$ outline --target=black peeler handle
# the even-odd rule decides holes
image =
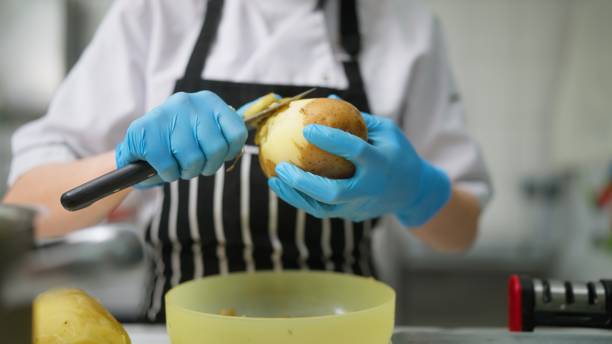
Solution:
[[[149,179],[157,174],[151,165],[144,161],[136,161],[121,168],[103,175],[74,188],[61,195],[61,205],[67,210],[72,211],[76,211],[87,207],[99,200],[115,193]]]

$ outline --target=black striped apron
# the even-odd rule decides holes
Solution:
[[[257,158],[258,150],[251,135],[240,163],[229,173],[223,167],[212,177],[201,176],[188,181],[180,180],[163,186],[163,203],[145,233],[145,240],[155,254],[155,258],[146,314],[146,321],[163,322],[165,317],[163,297],[166,291],[179,283],[204,276],[241,271],[297,269],[330,270],[363,275],[371,275],[370,240],[372,221],[357,223],[337,218],[320,220],[280,200],[268,187]],[[294,95],[313,87],[318,87],[315,96],[323,97],[335,93],[367,112],[369,108],[357,59],[360,48],[360,41],[355,0],[342,0],[340,23],[341,43],[350,58],[343,63],[349,83],[348,89],[341,90],[309,85],[284,85],[239,83],[216,80],[202,80],[200,76],[216,36],[223,8],[223,0],[208,0],[202,29],[182,79],[177,82],[174,91],[194,92],[202,90],[212,90],[229,104],[236,107],[270,92],[286,96]]]

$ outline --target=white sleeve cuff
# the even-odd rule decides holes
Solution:
[[[36,167],[52,163],[57,163],[68,162],[76,160],[76,156],[69,147],[64,144],[60,143],[45,144],[41,143],[40,145],[32,146],[24,149],[16,153],[13,157],[11,164],[8,180],[8,184],[9,186],[13,185],[18,178],[27,172]]]

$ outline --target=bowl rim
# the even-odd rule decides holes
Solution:
[[[394,309],[396,300],[396,291],[388,285],[372,277],[361,276],[331,271],[313,271],[291,270],[285,270],[281,272],[271,271],[245,272],[234,272],[224,275],[216,275],[208,276],[184,282],[170,289],[164,296],[165,312],[167,313],[170,305],[175,308],[185,312],[214,319],[218,319],[240,321],[284,321],[282,322],[322,320],[362,314],[369,312],[373,312],[389,306],[389,303]],[[240,316],[229,316],[198,311],[174,303],[170,304],[168,301],[173,293],[182,286],[199,282],[204,279],[219,279],[234,276],[255,275],[253,274],[264,275],[284,274],[287,275],[302,275],[306,274],[313,275],[331,275],[344,278],[349,278],[364,281],[368,280],[376,285],[380,289],[389,294],[389,299],[375,306],[339,314],[330,314],[326,315],[283,318]]]

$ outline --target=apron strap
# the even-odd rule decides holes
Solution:
[[[346,75],[349,82],[349,89],[363,89],[363,82],[358,61],[358,57],[361,47],[361,40],[360,35],[356,0],[341,0],[339,13],[340,19],[340,25],[341,43],[343,48],[350,57],[348,61],[343,62]],[[187,65],[183,79],[189,82],[199,83],[201,79],[201,74],[204,69],[208,56],[216,38],[222,14],[224,4],[224,0],[208,0],[207,3],[204,21],[195,46]],[[322,7],[326,1],[323,0],[318,4]]]
[[[340,25],[341,43],[344,49],[352,58],[356,60],[361,48],[361,39],[359,29],[359,22],[356,3],[356,0],[341,0],[340,9]]]
[[[222,15],[224,4],[224,0],[208,0],[207,2],[204,21],[195,46],[185,70],[184,79],[199,82],[201,78],[201,74],[204,69],[209,53],[216,38],[218,29]]]
[[[349,89],[354,89],[365,90],[359,63],[358,60],[359,54],[361,50],[361,36],[359,30],[359,23],[356,0],[341,0],[340,7],[340,24],[341,44],[346,53],[349,55],[349,59],[343,63],[345,71],[349,84]]]

